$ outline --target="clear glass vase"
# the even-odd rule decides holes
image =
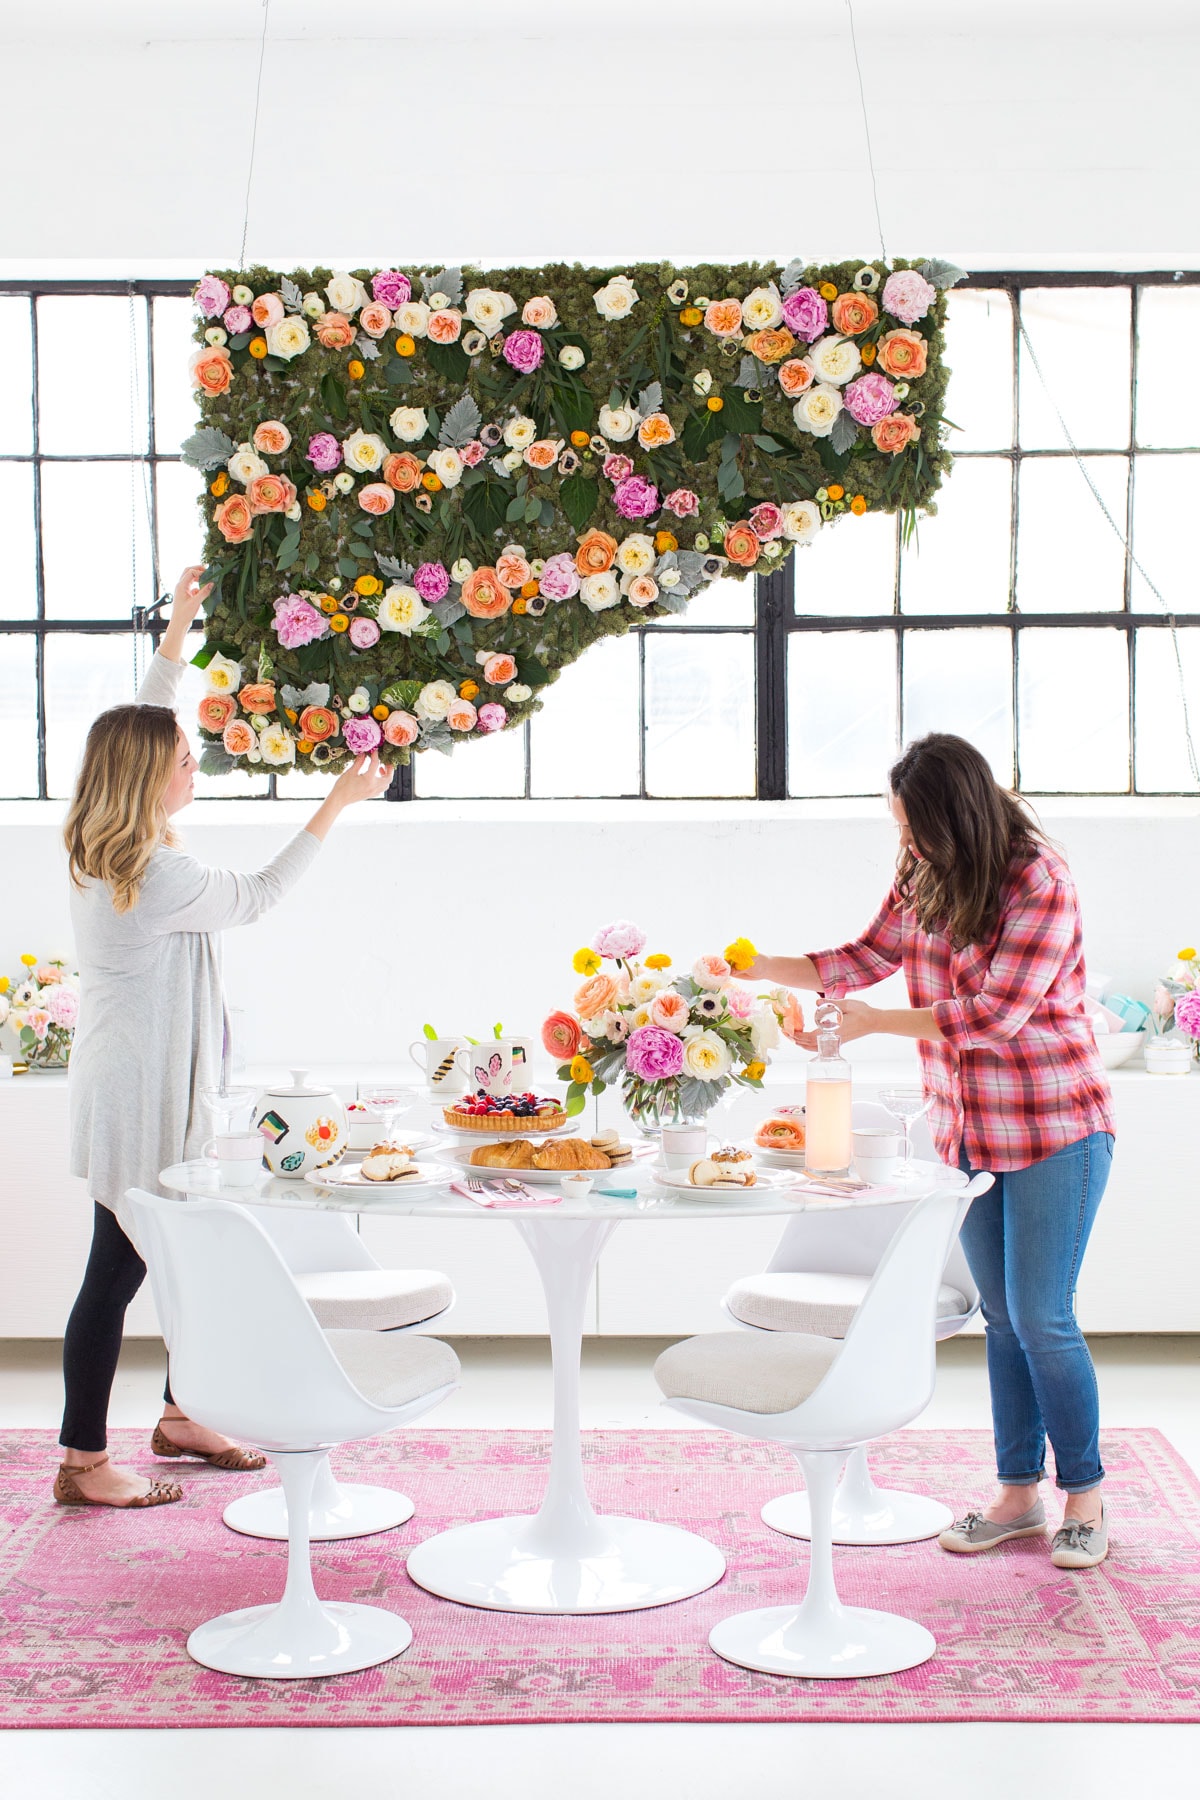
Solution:
[[[681,1100],[678,1086],[673,1080],[659,1083],[644,1083],[635,1088],[626,1088],[622,1094],[622,1103],[632,1129],[642,1137],[654,1141],[659,1139],[663,1125],[704,1125],[708,1115],[685,1110]]]

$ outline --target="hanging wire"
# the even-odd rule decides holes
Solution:
[[[1193,735],[1176,615],[1133,551],[1126,532],[1114,518],[1082,458],[1069,428],[1046,379],[1024,322],[1018,312],[1018,328],[1021,339],[1077,467],[1104,517],[1122,544],[1131,566],[1142,578],[1162,610],[1170,633],[1178,682],[1188,763],[1193,780],[1200,786],[1200,764]]]
[[[255,95],[254,112],[244,200],[243,226],[238,265],[239,271],[245,268],[251,189],[254,168],[266,43],[268,30],[270,0],[263,0],[263,17]]]
[[[849,19],[850,35],[859,91],[864,133],[877,229],[879,238],[881,258],[884,262],[888,260],[882,224],[865,93],[856,37],[854,14],[852,0],[845,0]]]
[[[163,603],[159,598],[161,585],[149,472],[149,444],[142,446],[139,455],[139,426],[147,423],[141,397],[136,290],[131,282],[127,289],[129,329],[128,352],[129,356],[130,516],[130,559],[133,600],[133,672],[135,693],[140,685],[142,639],[149,626],[150,615]],[[138,493],[140,481],[150,549],[154,604],[149,608],[142,606],[139,595],[138,554]]]

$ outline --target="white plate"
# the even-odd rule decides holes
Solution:
[[[763,1162],[772,1167],[791,1169],[795,1171],[804,1169],[806,1162],[805,1152],[791,1152],[766,1149],[751,1138],[740,1143],[738,1147],[748,1150],[754,1155],[756,1163]]]
[[[394,1181],[372,1181],[361,1174],[361,1159],[353,1163],[341,1163],[328,1170],[308,1172],[303,1178],[305,1182],[316,1187],[358,1188],[378,1193],[425,1189],[432,1186],[444,1186],[451,1178],[448,1171],[434,1167],[428,1162],[416,1165],[417,1173]]]
[[[757,1169],[758,1180],[753,1187],[722,1186],[718,1187],[699,1187],[691,1183],[687,1170],[667,1170],[654,1164],[649,1171],[656,1185],[703,1199],[721,1199],[733,1196],[754,1194],[764,1188],[773,1189],[789,1186],[789,1177],[782,1171]]]
[[[556,1186],[567,1173],[586,1173],[596,1178],[619,1177],[630,1164],[622,1163],[606,1169],[568,1170],[544,1170],[525,1168],[504,1168],[470,1163],[465,1146],[448,1146],[432,1153],[435,1161],[469,1173],[485,1181],[498,1179],[508,1176],[533,1186]],[[649,1144],[634,1146],[633,1160],[643,1159],[654,1154],[657,1146]]]

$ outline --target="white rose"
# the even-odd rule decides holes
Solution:
[[[861,356],[857,346],[851,339],[833,335],[821,339],[813,345],[807,356],[812,361],[818,380],[840,387],[858,374],[861,368]]]
[[[615,276],[603,287],[595,292],[594,300],[598,314],[606,320],[614,321],[627,318],[639,297],[628,275]]]
[[[222,347],[228,342],[228,335],[224,329],[218,326],[208,328],[204,334],[206,343],[213,347]]]
[[[505,693],[506,700],[511,704],[522,704],[531,698],[532,690],[529,686],[519,683],[513,683],[508,686]]]
[[[252,289],[244,285],[239,285],[232,288],[231,298],[236,304],[249,306],[252,302],[254,297]]]
[[[783,317],[781,300],[777,288],[773,284],[755,289],[742,301],[742,316],[744,325],[748,331],[773,328],[781,323]]]
[[[579,598],[593,613],[606,610],[619,603],[621,597],[617,578],[610,570],[588,576],[582,581],[579,592]]]
[[[656,577],[659,586],[671,589],[679,585],[682,578],[679,568],[668,567],[660,572]]]
[[[296,748],[295,741],[290,732],[283,726],[270,724],[261,732],[259,741],[263,762],[273,766],[283,766],[291,763],[295,760]]]
[[[793,419],[799,429],[817,437],[828,436],[838,416],[843,409],[842,395],[837,387],[821,382],[805,392],[793,407]]]
[[[505,443],[512,449],[523,451],[537,439],[537,426],[533,419],[518,415],[507,422],[503,434]]]
[[[344,495],[353,491],[354,485],[353,475],[342,469],[333,478],[333,485],[338,492]],[[340,580],[335,578],[328,583],[329,587],[335,591],[341,585]]]
[[[461,557],[452,564],[450,572],[453,580],[461,584],[472,573],[474,566],[468,558]]]
[[[223,694],[236,693],[241,686],[242,676],[241,664],[216,653],[203,671],[208,691]]]
[[[486,288],[471,290],[467,295],[463,307],[464,312],[474,325],[489,337],[494,335],[507,317],[516,311],[516,303],[511,295]]]
[[[648,1007],[642,1006],[634,1010],[629,1016],[628,1023],[631,1030],[651,1024],[651,1015]]]
[[[423,301],[409,301],[401,304],[393,313],[393,326],[396,331],[414,338],[424,338],[427,334],[430,309]]]
[[[783,509],[783,536],[792,542],[803,545],[812,541],[822,527],[822,521],[819,508],[812,500],[801,500],[786,505]]]
[[[693,391],[699,396],[705,396],[710,392],[713,380],[711,372],[707,369],[700,369],[693,378]]]
[[[357,429],[342,444],[343,459],[348,471],[360,473],[372,472],[379,469],[387,453],[386,445],[378,435]]]
[[[248,446],[240,446],[228,460],[227,467],[231,477],[246,486],[252,481],[269,472],[268,463]]]
[[[401,584],[392,584],[385,592],[380,600],[377,613],[377,621],[382,631],[393,631],[408,637],[429,618],[429,611],[414,587]]]
[[[449,307],[449,297],[439,290],[429,295],[427,303],[432,311],[440,311]]]
[[[757,1058],[763,1059],[768,1052],[778,1046],[781,1040],[781,1035],[777,1016],[772,1008],[768,1007],[752,1013],[750,1024],[751,1043]]]
[[[325,290],[331,310],[340,312],[350,317],[367,302],[368,296],[363,284],[358,278],[340,272],[332,277]]]
[[[428,465],[439,478],[445,488],[456,486],[462,478],[463,464],[458,451],[452,448],[443,448],[432,453],[427,459]]]
[[[370,710],[371,703],[369,693],[365,687],[359,686],[348,697],[347,704],[351,712],[360,715]]]
[[[558,360],[561,366],[568,371],[574,371],[580,369],[583,365],[585,360],[584,351],[577,345],[566,345],[559,351]]]
[[[511,473],[522,467],[523,461],[522,452],[515,450],[509,450],[502,459],[502,466]]]
[[[303,319],[295,315],[288,315],[266,329],[265,338],[269,352],[285,360],[289,360],[309,349],[311,342],[309,330]]]
[[[285,515],[286,519],[293,522],[303,518],[302,509],[298,500],[290,507],[286,509]]]
[[[715,1081],[724,1077],[730,1070],[732,1063],[732,1054],[725,1042],[713,1031],[703,1030],[685,1041],[683,1064],[686,1072],[700,1080]]]
[[[649,1003],[664,985],[664,979],[653,972],[643,972],[632,979],[630,986],[630,998],[637,1005]]]
[[[653,542],[649,536],[641,533],[635,533],[626,537],[619,545],[615,558],[616,563],[623,573],[634,576],[645,573],[652,568],[656,558]]]
[[[437,680],[426,684],[421,690],[414,705],[414,712],[418,718],[427,722],[443,721],[457,696],[454,686],[448,680]]]
[[[598,426],[600,435],[609,441],[620,442],[628,440],[636,430],[641,416],[631,407],[613,408],[605,406],[600,409]]]
[[[321,295],[314,291],[309,291],[303,296],[302,305],[304,314],[314,320],[320,317],[327,309],[324,301]]]
[[[396,436],[405,442],[414,442],[424,436],[428,427],[427,415],[424,408],[402,406],[395,409],[390,416],[389,423]]]

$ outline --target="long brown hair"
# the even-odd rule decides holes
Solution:
[[[1014,861],[1032,860],[1047,843],[1020,798],[997,783],[983,754],[968,741],[952,734],[932,733],[910,743],[888,773],[891,794],[903,804],[917,855],[903,849],[897,871],[898,892],[927,932],[945,932],[956,948],[993,941],[999,924],[1002,888]]]
[[[126,704],[107,709],[89,729],[76,787],[63,830],[71,879],[79,887],[86,876],[108,883],[115,912],[123,914],[135,906],[148,863],[160,845],[175,843],[163,805],[178,753],[178,729],[175,713],[166,707]]]

